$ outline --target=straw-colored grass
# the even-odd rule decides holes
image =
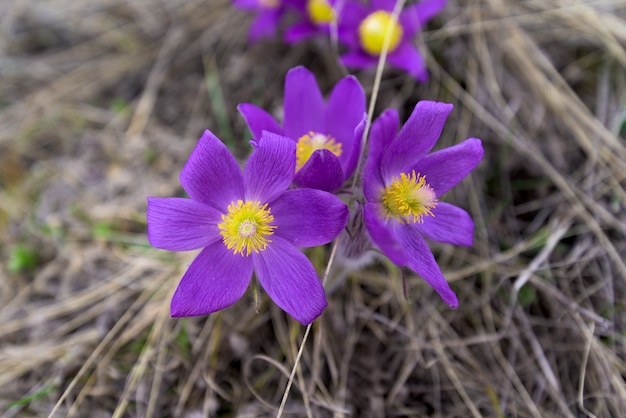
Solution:
[[[205,318],[169,319],[169,299],[193,254],[176,254],[150,248],[145,235],[146,196],[181,195],[178,174],[204,128],[212,129],[242,159],[249,153],[244,121],[236,112],[237,103],[254,102],[280,116],[284,73],[297,64],[314,70],[325,93],[343,74],[332,49],[322,39],[290,48],[277,41],[250,46],[245,42],[250,16],[233,9],[227,0],[157,0],[33,1],[0,1],[0,275],[0,414],[4,417],[126,417],[275,416],[305,330],[261,294],[257,307],[251,290],[233,307]],[[397,107],[403,121],[421,98],[456,104],[438,147],[450,146],[470,136],[482,138],[487,154],[478,169],[445,198],[468,210],[477,222],[474,248],[433,245],[437,258],[460,299],[460,309],[450,311],[421,279],[406,272],[408,301],[404,299],[400,269],[381,261],[361,271],[346,272],[335,264],[326,287],[330,306],[313,326],[284,411],[292,416],[611,417],[626,416],[626,212],[626,2],[618,0],[450,0],[444,12],[430,24],[416,42],[428,60],[432,80],[420,86],[403,73],[387,69],[383,75],[376,110]],[[331,247],[309,252],[322,275]],[[370,95],[374,71],[357,74]]]

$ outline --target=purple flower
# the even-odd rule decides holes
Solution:
[[[303,324],[309,324],[319,316],[327,304],[323,288],[314,268],[304,254],[296,248],[321,245],[329,242],[337,236],[345,226],[348,214],[347,206],[334,195],[319,190],[305,189],[287,190],[293,179],[295,167],[295,144],[289,139],[266,132],[257,144],[242,173],[236,161],[222,142],[207,129],[200,139],[180,175],[181,185],[192,199],[148,197],[148,239],[154,247],[174,251],[202,249],[183,277],[171,301],[171,315],[175,317],[204,315],[226,308],[241,298],[248,286],[254,270],[261,285],[276,304]]]
[[[381,115],[372,126],[369,153],[364,172],[363,184],[366,201],[363,210],[364,220],[371,239],[390,260],[400,266],[408,266],[430,284],[450,307],[458,307],[458,300],[443,276],[425,240],[468,246],[473,244],[474,223],[467,212],[455,206],[438,200],[442,195],[459,182],[480,162],[483,156],[483,148],[480,139],[471,138],[451,147],[428,154],[439,138],[447,118],[453,107],[451,104],[421,101],[416,106],[409,119],[398,133],[398,114],[393,110],[388,110]]]
[[[303,67],[295,67],[288,72],[285,83],[284,110],[284,120],[282,128],[270,114],[252,104],[241,104],[237,107],[245,119],[254,137],[258,139],[264,131],[273,132],[291,138],[296,145],[296,160],[294,182],[297,186],[336,192],[355,170],[360,151],[361,135],[365,120],[365,94],[357,79],[352,76],[345,77],[336,84],[326,104],[312,73]]]
[[[253,22],[249,32],[249,36],[250,42],[255,42],[263,38],[269,38],[275,36],[281,19],[286,12],[288,4],[291,0],[233,0],[233,4],[239,9],[249,11],[256,12],[257,15]]]
[[[299,16],[299,19],[285,31],[284,38],[287,43],[293,44],[318,34],[329,34],[331,29],[331,25],[337,24],[340,12],[334,5],[339,4],[344,0],[294,0],[293,5]]]
[[[441,11],[446,4],[446,0],[425,0],[419,3],[406,7],[401,13],[397,22],[392,21],[392,12],[397,0],[372,0],[369,8],[358,2],[349,2],[343,7],[339,31],[339,38],[350,50],[341,57],[341,62],[346,66],[352,68],[368,68],[376,65],[383,48],[385,38],[389,29],[391,34],[387,58],[390,64],[407,72],[419,81],[427,81],[428,75],[424,61],[419,52],[412,44],[412,39],[425,23]]]

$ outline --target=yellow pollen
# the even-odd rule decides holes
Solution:
[[[299,138],[296,148],[296,171],[300,170],[302,167],[316,150],[326,149],[332,152],[335,156],[339,157],[342,153],[342,144],[336,142],[333,138],[328,135],[320,134],[321,133],[308,132],[310,133]]]
[[[259,0],[259,4],[263,7],[269,9],[274,9],[279,7],[280,5],[280,0]]]
[[[438,203],[435,192],[426,182],[426,178],[413,170],[411,174],[401,173],[399,177],[393,177],[391,184],[383,190],[381,200],[388,217],[393,217],[398,219],[402,223],[419,223],[423,222],[423,216],[434,216],[431,210],[435,208]]]
[[[268,243],[272,241],[266,237],[272,235],[276,227],[269,224],[275,220],[266,204],[262,206],[259,201],[251,201],[245,202],[241,200],[237,200],[237,202],[232,202],[228,207],[228,213],[222,216],[222,221],[218,227],[223,238],[223,242],[229,250],[234,250],[234,254],[240,253],[243,256],[249,256],[253,250],[256,254],[266,249]]]
[[[336,21],[336,14],[334,10],[327,0],[307,0],[307,11],[310,18],[315,24],[327,24]]]
[[[402,39],[403,31],[402,27],[398,22],[394,20],[391,14],[385,11],[377,11],[369,15],[363,20],[359,26],[359,36],[362,48],[371,55],[378,56],[382,52],[386,37],[389,32],[389,42],[388,51],[391,52],[396,48]]]

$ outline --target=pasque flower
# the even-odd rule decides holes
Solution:
[[[442,195],[459,182],[480,162],[483,156],[483,148],[480,139],[470,138],[454,146],[428,154],[441,134],[446,120],[453,107],[451,104],[421,101],[415,107],[409,119],[398,133],[399,122],[396,110],[387,110],[372,124],[369,152],[363,175],[363,185],[366,202],[363,208],[364,221],[371,240],[395,264],[411,268],[435,289],[446,303],[452,307],[458,306],[457,297],[448,285],[425,240],[468,246],[473,244],[474,224],[469,214],[462,209],[438,200]]]
[[[284,119],[282,128],[270,114],[254,105],[247,103],[238,106],[255,138],[259,138],[265,130],[290,137],[296,146],[296,159],[294,183],[299,186],[335,192],[354,171],[359,157],[361,140],[360,134],[365,120],[365,94],[357,79],[352,76],[345,77],[336,84],[326,103],[312,73],[303,67],[297,67],[290,70],[286,76],[284,100]]]
[[[311,263],[297,247],[309,247],[328,243],[338,235],[344,227],[348,216],[348,207],[335,196],[324,191],[309,189],[288,189],[294,177],[296,146],[292,140],[269,132],[263,134],[248,160],[242,173],[236,161],[222,142],[207,129],[200,139],[180,175],[181,184],[191,199],[148,197],[148,239],[154,247],[174,251],[201,249],[183,277],[171,301],[171,315],[175,317],[204,315],[226,308],[241,298],[248,286],[254,271],[262,287],[276,304],[303,324],[309,324],[319,316],[327,304],[323,287]]]
[[[348,2],[343,6],[339,30],[339,40],[348,47],[349,51],[340,58],[344,65],[351,68],[368,68],[376,65],[383,48],[387,34],[390,33],[387,60],[390,64],[407,72],[419,81],[427,81],[428,75],[424,61],[419,52],[412,43],[416,34],[425,23],[441,11],[446,4],[446,0],[425,0],[407,7],[402,11],[397,22],[392,17],[392,12],[397,0],[371,0],[370,5],[366,6],[359,2]]]
[[[286,42],[293,44],[318,34],[329,34],[332,25],[338,23],[339,16],[341,9],[335,6],[341,4],[343,0],[292,0],[292,3],[298,15],[297,21],[286,29],[284,36]]]
[[[275,37],[280,21],[287,11],[289,4],[292,0],[233,0],[233,4],[239,9],[247,11],[256,12],[256,16],[249,30],[249,38],[251,42],[255,42],[263,38]]]

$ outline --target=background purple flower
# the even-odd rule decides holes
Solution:
[[[293,179],[295,162],[295,144],[289,139],[267,132],[251,155],[242,174],[237,162],[222,142],[207,129],[180,174],[181,185],[192,199],[148,197],[148,239],[154,247],[175,251],[183,251],[203,248],[185,273],[172,299],[171,312],[173,317],[203,315],[226,308],[241,298],[248,286],[254,270],[261,285],[275,303],[303,324],[309,324],[318,317],[327,305],[323,288],[312,264],[297,247],[309,247],[328,243],[344,229],[349,210],[336,196],[319,190],[305,189],[287,190]]]
[[[335,6],[336,4],[343,3],[343,1],[333,0],[293,0],[292,4],[297,12],[298,17],[295,23],[286,29],[284,36],[286,42],[292,44],[302,41],[310,37],[320,34],[330,35],[331,25],[337,23],[339,18],[340,12]]]
[[[288,4],[291,0],[233,0],[234,6],[242,10],[255,12],[256,16],[250,27],[249,34],[250,42],[255,42],[263,38],[269,38],[275,36],[281,19],[286,12]]]
[[[258,139],[265,130],[290,137],[297,146],[297,162],[294,183],[301,187],[308,187],[328,191],[336,191],[355,170],[359,156],[361,140],[358,128],[365,118],[365,94],[357,79],[352,76],[345,77],[336,84],[326,104],[313,74],[303,67],[295,67],[287,73],[285,84],[284,107],[284,120],[282,128],[270,114],[250,103],[239,104],[238,109],[244,117],[253,136]]]
[[[397,0],[372,0],[369,6],[354,1],[346,3],[342,11],[339,29],[339,40],[348,47],[349,51],[340,58],[344,65],[351,68],[368,68],[377,65],[388,22]],[[441,11],[446,4],[446,0],[426,0],[419,3],[406,7],[401,13],[392,36],[387,57],[388,62],[392,65],[406,71],[419,81],[425,81],[429,78],[424,61],[419,52],[412,43],[414,37],[424,24]]]
[[[373,124],[370,137],[370,146],[365,168],[363,182],[365,198],[364,215],[365,223],[371,239],[390,260],[400,266],[408,266],[430,284],[450,307],[458,306],[458,299],[445,280],[424,238],[439,242],[468,246],[473,244],[474,223],[467,212],[453,205],[437,201],[443,194],[463,179],[483,159],[482,141],[473,137],[454,146],[428,154],[439,138],[447,118],[453,107],[451,104],[421,101],[415,107],[409,119],[398,133],[399,122],[396,110],[387,110]]]

